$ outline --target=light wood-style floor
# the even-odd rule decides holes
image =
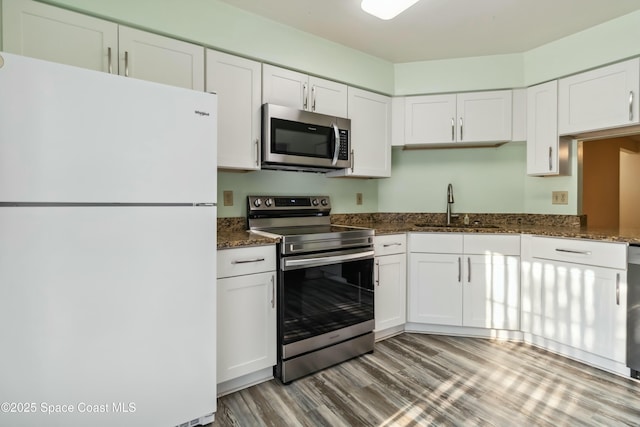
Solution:
[[[373,354],[363,356],[306,377],[285,386],[274,380],[219,398],[215,426],[491,426],[640,426],[640,382],[608,373],[525,344],[471,338],[451,337],[406,333],[377,343]]]

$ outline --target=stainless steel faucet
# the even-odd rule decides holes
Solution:
[[[459,216],[457,215],[452,215],[451,212],[451,208],[454,202],[453,189],[452,184],[450,183],[448,184],[447,193],[447,199],[446,220],[446,224],[447,226],[451,225],[451,218],[456,218]]]

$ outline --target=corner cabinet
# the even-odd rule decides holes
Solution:
[[[151,33],[118,25],[114,23],[30,0],[12,0],[3,2],[3,49],[8,52],[99,71],[197,90],[204,91],[204,47]]]
[[[348,86],[348,117],[351,121],[351,151],[352,167],[327,173],[329,177],[345,176],[350,177],[391,177],[391,99],[392,98]]]
[[[558,84],[556,80],[527,88],[527,175],[546,176],[566,174],[569,162],[569,141],[558,136]]]
[[[512,91],[508,90],[498,91],[477,92],[443,95],[411,96],[405,97],[405,146],[416,146],[434,144],[434,146],[451,147],[466,145],[494,145],[512,140]]]
[[[261,108],[261,63],[209,49],[206,52],[206,91],[218,93],[218,168],[242,170],[260,170]]]
[[[319,78],[298,72],[270,65],[263,64],[263,103],[270,103],[287,107],[340,117],[347,117],[347,85]]]
[[[461,326],[486,329],[519,330],[520,304],[519,286],[520,282],[520,235],[500,235],[441,233],[412,233],[409,238],[408,322],[449,326]]]
[[[276,363],[276,348],[277,344],[276,325],[276,263],[274,246],[227,249],[217,252],[217,269],[218,273],[217,286],[217,379],[219,384],[231,381],[261,371],[266,371],[268,376],[272,377],[271,369]],[[218,387],[223,393],[226,387]]]
[[[374,240],[375,262],[374,278],[375,282],[375,333],[377,339],[402,331],[406,320],[406,234],[375,236]]]
[[[573,135],[591,131],[621,127],[640,124],[640,59],[636,58],[627,61],[600,68],[568,77],[559,80],[559,135]]]

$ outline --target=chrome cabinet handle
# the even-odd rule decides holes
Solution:
[[[616,305],[620,306],[620,273],[616,273]]]
[[[274,277],[272,274],[271,279],[272,291],[271,304],[272,308],[275,308],[275,284]]]
[[[462,275],[461,268],[461,257],[458,257],[458,282],[461,282],[461,273]]]
[[[316,87],[314,84],[312,87],[311,99],[312,97],[312,111],[316,112]]]
[[[260,165],[260,154],[259,143],[259,139],[256,138],[255,140],[256,158],[256,166],[259,167]]]
[[[590,251],[573,250],[569,249],[556,248],[555,251],[559,252],[568,253],[574,254],[587,255],[587,256],[592,254],[592,252]]]
[[[394,246],[402,246],[402,243],[396,242],[394,243],[383,244],[383,246],[384,248]]]
[[[351,162],[350,167],[352,174],[354,171],[354,167],[355,159],[354,161],[355,156],[353,148],[351,151]]]
[[[125,51],[124,57],[125,63],[125,77],[129,77],[129,64],[128,51]]]
[[[265,258],[253,258],[255,259],[239,260],[235,260],[230,263],[234,264],[240,264],[253,263],[265,261]]]
[[[459,118],[460,128],[460,141],[463,141],[463,118],[461,117]]]
[[[633,102],[634,96],[633,91],[630,91],[629,96],[629,121],[633,121]]]
[[[379,260],[376,260],[376,268],[377,270],[376,279],[375,281],[377,286],[379,287],[380,285],[380,267]]]
[[[455,141],[455,120],[452,116],[451,121],[451,140],[454,141]]]
[[[470,257],[467,258],[468,270],[468,283],[472,282],[471,281],[471,264]]]
[[[303,110],[307,110],[308,106],[307,94],[308,90],[307,83],[304,83],[303,86]]]
[[[552,162],[552,156],[553,150],[552,152],[552,148],[550,145],[549,150],[549,171],[552,171],[553,167]]]
[[[108,47],[108,71],[111,75],[112,73],[112,48],[110,47]]]

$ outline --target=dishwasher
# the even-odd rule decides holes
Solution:
[[[627,314],[627,365],[631,370],[631,377],[640,379],[640,246],[629,246],[628,253],[628,279]]]

